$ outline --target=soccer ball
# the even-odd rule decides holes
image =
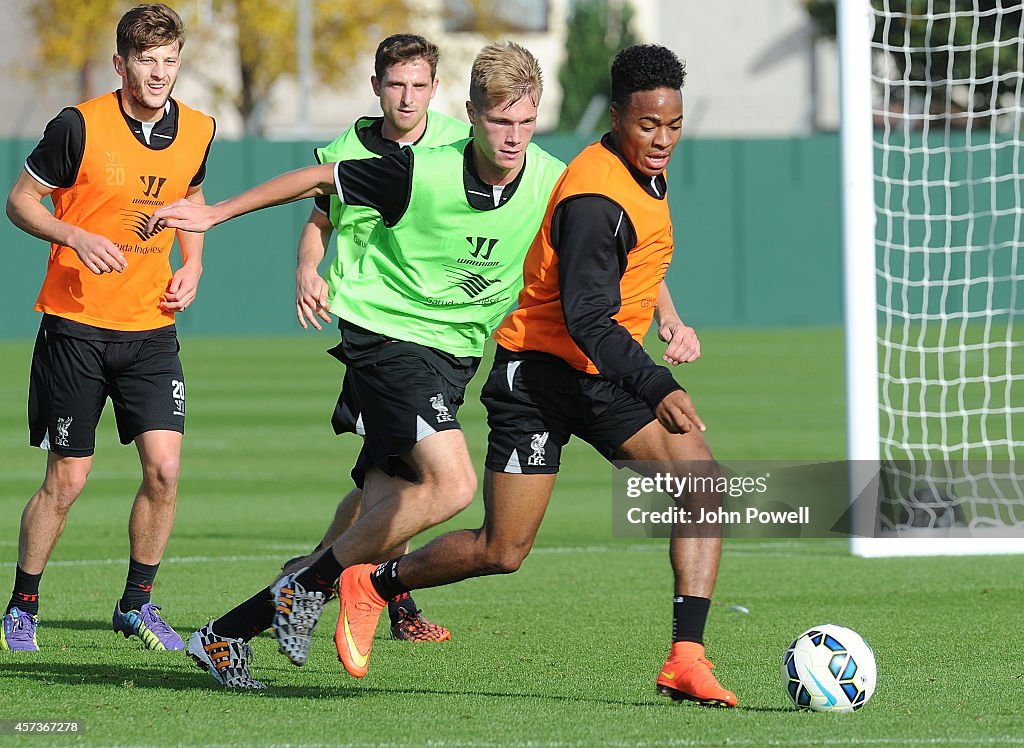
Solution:
[[[876,665],[873,651],[860,635],[850,629],[831,624],[812,627],[801,634],[786,650],[781,667],[782,682],[797,708],[826,712],[849,712],[861,708],[873,695],[876,685]]]

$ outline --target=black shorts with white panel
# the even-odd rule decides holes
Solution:
[[[62,456],[83,457],[94,454],[96,428],[108,396],[112,402],[120,441],[126,445],[143,433],[156,430],[184,432],[185,410],[185,385],[175,327],[171,326],[149,331],[127,332],[98,328],[45,314],[36,340],[31,369],[28,414],[31,445],[47,449]]]
[[[332,424],[336,434],[351,432],[364,436],[364,443],[352,473],[357,486],[362,486],[366,470],[375,465],[388,475],[417,481],[421,478],[402,457],[418,442],[430,435],[442,431],[461,428],[456,416],[464,400],[465,389],[478,367],[480,359],[476,357],[459,357],[420,344],[398,340],[340,321],[342,341],[328,352],[347,366],[341,390],[332,418]]]
[[[498,346],[491,371],[481,393],[481,400],[487,409],[489,433],[486,467],[493,472],[524,474],[555,474],[559,470],[561,450],[573,434],[589,443],[608,460],[615,458],[621,445],[656,418],[646,403],[604,377],[578,371],[556,356],[536,351],[513,352]]]

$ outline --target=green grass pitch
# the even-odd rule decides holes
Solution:
[[[10,745],[247,745],[814,746],[1024,746],[1024,669],[1020,656],[1020,603],[1024,590],[1019,557],[856,560],[841,542],[821,540],[728,540],[707,632],[708,651],[724,684],[739,693],[740,709],[716,711],[656,697],[653,681],[667,651],[671,622],[671,580],[664,540],[624,541],[611,538],[611,469],[584,444],[571,444],[536,548],[520,572],[509,577],[479,579],[415,595],[430,617],[452,628],[454,641],[439,645],[394,644],[380,628],[369,675],[356,682],[337,663],[332,638],[337,606],[328,607],[306,668],[291,667],[266,635],[255,640],[255,675],[270,686],[262,694],[226,692],[180,653],[150,653],[110,632],[110,612],[123,584],[127,553],[126,522],[138,475],[136,451],[118,446],[108,408],[89,485],[75,507],[43,581],[39,654],[0,653],[0,720],[84,720],[84,736],[1,737]],[[267,584],[282,560],[314,545],[346,487],[357,439],[332,435],[327,418],[340,380],[340,367],[323,352],[335,340],[334,333],[270,339],[183,339],[189,414],[178,519],[153,597],[183,636]],[[827,330],[705,332],[700,362],[677,370],[709,428],[707,437],[720,460],[839,459],[845,454],[841,331]],[[880,687],[867,707],[852,715],[803,714],[792,709],[779,680],[783,649],[803,628],[828,621],[858,630],[876,649]],[[24,420],[30,344],[0,342],[0,585],[12,582],[20,511],[42,476],[44,456],[27,447]],[[486,430],[475,386],[460,417],[479,466]],[[482,514],[478,502],[446,527],[475,526]]]

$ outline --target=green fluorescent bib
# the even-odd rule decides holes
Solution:
[[[566,165],[535,145],[529,144],[522,179],[512,197],[498,208],[480,212],[467,203],[463,182],[463,152],[472,143],[468,139],[438,148],[424,149],[414,147],[412,192],[409,207],[400,221],[391,229],[378,222],[364,253],[343,277],[332,300],[331,311],[342,319],[390,337],[433,347],[458,356],[481,356],[486,340],[514,303],[522,285],[523,260],[546,212],[548,197]]]
[[[381,218],[372,208],[342,204],[337,195],[331,195],[329,217],[335,229],[336,237],[336,254],[327,274],[330,301],[334,299],[341,279],[346,271],[363,252],[370,234]],[[372,124],[373,118],[362,118],[327,146],[315,150],[320,164],[355,159],[373,158],[379,155],[368,150],[359,139],[357,131]],[[465,138],[469,130],[469,124],[440,113],[430,112],[427,116],[427,127],[418,145],[429,147],[444,145]]]

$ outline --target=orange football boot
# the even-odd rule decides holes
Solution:
[[[714,666],[705,657],[704,645],[693,642],[674,642],[668,659],[659,673],[657,680],[657,692],[674,700],[691,700],[707,706],[734,707],[739,703],[736,695],[722,687],[711,671]]]
[[[373,564],[362,564],[346,568],[340,577],[338,594],[340,605],[339,617],[335,637],[338,655],[345,668],[353,677],[360,678],[367,674],[369,658],[379,617],[387,602],[374,589],[371,580],[371,574],[377,567]]]

